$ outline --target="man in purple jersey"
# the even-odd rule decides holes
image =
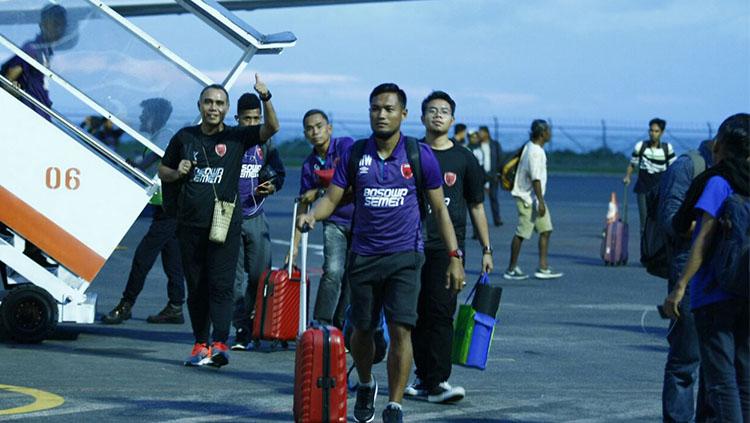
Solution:
[[[234,307],[233,323],[236,329],[235,341],[231,347],[232,350],[244,351],[251,347],[252,331],[252,319],[257,291],[257,284],[263,272],[271,267],[271,246],[270,231],[263,209],[263,204],[266,198],[280,190],[284,186],[285,170],[277,149],[273,147],[270,141],[265,144],[251,147],[243,155],[239,186],[239,197],[243,218],[241,229],[240,251],[237,266],[234,289]],[[236,118],[240,127],[260,125],[262,120],[261,102],[255,93],[245,93],[239,98]]]
[[[451,260],[446,273],[446,288],[459,290],[465,285],[462,258],[444,200],[440,168],[429,146],[422,144],[415,145],[419,152],[422,186],[418,188],[406,145],[417,140],[406,138],[400,131],[402,121],[407,117],[406,94],[396,84],[388,83],[376,86],[370,95],[370,122],[373,133],[370,138],[358,141],[345,153],[336,167],[332,183],[324,196],[310,213],[301,215],[297,222],[298,228],[313,227],[316,221],[328,218],[332,214],[348,187],[352,186],[355,205],[352,228],[352,242],[347,271],[351,294],[353,330],[351,350],[359,378],[354,416],[359,423],[374,420],[374,407],[378,386],[371,372],[374,353],[373,331],[379,325],[381,309],[385,311],[391,341],[388,357],[388,382],[389,402],[383,413],[383,422],[401,422],[403,418],[401,403],[412,361],[411,329],[416,325],[421,266],[424,262],[421,215],[418,194],[426,195]],[[349,175],[351,154],[359,147],[363,147],[362,154],[353,175]]]
[[[312,319],[343,328],[345,307],[349,304],[349,290],[344,277],[347,252],[351,235],[351,221],[354,205],[350,203],[338,206],[329,218],[323,222],[324,238],[324,263]],[[311,109],[303,116],[303,124],[305,137],[313,147],[311,154],[306,158],[302,165],[300,187],[301,213],[306,213],[309,207],[315,200],[323,195],[330,184],[334,170],[341,157],[353,144],[353,139],[347,137],[331,138],[333,128],[324,112],[318,109]],[[295,236],[294,256],[296,256],[300,237],[299,230]]]

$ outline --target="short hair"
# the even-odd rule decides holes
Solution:
[[[219,84],[212,84],[203,88],[200,93],[199,98],[199,103],[204,93],[211,89],[215,89],[220,90],[224,93],[227,99],[227,102],[229,102],[229,95],[227,91],[223,85]]]
[[[454,134],[467,130],[467,126],[465,124],[461,123],[457,123],[454,127]]]
[[[397,96],[400,104],[403,109],[406,109],[407,99],[406,94],[397,84],[393,83],[384,83],[375,87],[371,93],[369,99],[370,103],[377,96],[381,94],[388,93],[395,93]]]
[[[67,13],[66,9],[62,6],[58,4],[49,4],[42,8],[41,13],[41,21],[50,20],[56,20],[61,22],[67,24]]]
[[[530,136],[531,140],[537,139],[544,135],[545,132],[549,130],[549,124],[545,120],[537,119],[532,122],[530,132]]]
[[[750,114],[744,113],[739,113],[729,117],[723,121],[718,130],[716,137],[716,142],[722,144],[726,150],[728,156],[745,160],[750,156]]]
[[[143,100],[140,104],[146,114],[153,117],[154,121],[154,127],[159,129],[163,128],[171,115],[173,108],[170,102],[166,99],[156,97],[158,98],[151,98]]]
[[[260,100],[256,94],[252,93],[245,93],[238,99],[237,108],[237,114],[245,110],[251,110],[260,109],[261,105]]]
[[[483,131],[489,134],[489,130],[488,126],[484,125],[480,126],[479,125],[478,132],[479,132]]]
[[[330,122],[328,117],[326,113],[319,109],[310,109],[304,114],[303,119],[303,125],[304,127],[304,123],[308,117],[318,114],[322,116],[326,122],[326,124]]]
[[[422,102],[421,107],[422,113],[424,116],[428,103],[434,100],[444,100],[450,105],[451,109],[451,116],[455,115],[455,109],[456,105],[454,100],[446,92],[437,90],[429,94]]]
[[[649,129],[650,127],[650,126],[655,124],[659,127],[662,132],[665,130],[666,125],[666,121],[662,119],[658,118],[654,118],[649,121]]]

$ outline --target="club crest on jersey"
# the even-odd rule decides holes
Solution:
[[[216,154],[220,157],[223,157],[226,153],[226,145],[224,144],[218,144],[215,146],[215,150]]]
[[[406,179],[411,179],[413,176],[411,165],[408,163],[403,163],[400,168],[402,176]]]
[[[260,146],[256,146],[256,154],[258,158],[258,160],[262,161],[263,159],[263,152],[261,147]]]
[[[451,187],[455,184],[457,179],[457,175],[455,173],[451,172],[445,172],[444,175],[444,180],[445,184],[449,187]]]

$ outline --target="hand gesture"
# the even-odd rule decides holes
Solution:
[[[255,72],[255,83],[254,88],[255,90],[261,98],[261,99],[268,96],[269,90],[266,85],[261,79],[259,74]]]
[[[178,171],[180,177],[183,177],[187,175],[197,163],[195,162],[183,159],[178,165],[177,171]]]

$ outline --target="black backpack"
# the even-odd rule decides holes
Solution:
[[[646,194],[647,213],[643,232],[641,235],[641,254],[640,261],[649,274],[665,279],[669,279],[669,267],[670,267],[667,235],[658,223],[658,211],[660,203],[659,192],[659,187],[655,186],[651,191]],[[705,170],[705,161],[701,155],[696,151],[692,150],[687,153],[693,164],[693,179]],[[664,151],[666,156],[666,146],[663,144]]]
[[[427,201],[424,189],[424,180],[421,167],[421,162],[419,141],[415,138],[411,137],[405,137],[405,146],[407,154],[407,158],[412,170],[412,174],[414,175],[417,192],[417,196],[421,218],[423,221],[427,214]],[[364,154],[367,139],[360,139],[353,144],[351,148],[351,153],[347,165],[349,185],[354,188],[357,175],[358,165]]]
[[[718,232],[711,257],[711,266],[713,267],[716,279],[708,288],[709,290],[717,286],[726,291],[746,299],[750,296],[750,281],[748,275],[750,264],[748,257],[750,230],[750,198],[736,193],[725,200],[723,214],[718,218],[719,222]]]

